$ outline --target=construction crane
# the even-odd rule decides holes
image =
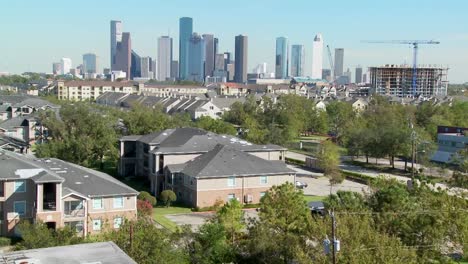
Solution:
[[[327,46],[328,56],[329,60],[331,76],[331,80],[333,84],[334,82],[334,66],[332,54],[330,48],[328,44]]]
[[[440,42],[439,41],[427,40],[390,40],[388,41],[364,41],[362,42],[369,43],[390,44],[409,44],[413,46],[413,64],[412,85],[412,95],[415,96],[417,87],[417,62],[418,48],[420,44],[440,44]]]

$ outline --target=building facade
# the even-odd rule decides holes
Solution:
[[[205,41],[201,36],[196,33],[195,32],[189,40],[188,51],[188,66],[189,72],[185,79],[190,81],[203,82],[205,75],[206,51],[206,45]]]
[[[62,58],[61,61],[61,74],[69,74],[71,69],[72,69],[72,60],[69,58]]]
[[[323,39],[321,34],[320,33],[315,36],[313,43],[313,47],[312,70],[312,75],[311,77],[315,79],[321,79],[319,78],[325,79],[322,77],[323,63]]]
[[[344,49],[342,48],[337,48],[335,49],[334,68],[334,78],[336,79],[343,75],[344,71]]]
[[[275,78],[278,79],[284,79],[288,77],[289,54],[288,38],[284,37],[277,37],[276,40],[275,64]]]
[[[139,87],[130,82],[121,82],[99,81],[58,81],[57,84],[57,96],[59,100],[86,101],[91,101],[95,100],[100,95],[107,92],[137,93]]]
[[[234,72],[232,76],[234,76],[234,81],[238,83],[243,83],[247,82],[247,77],[248,55],[248,36],[239,35],[235,37],[235,57]],[[230,78],[232,73],[228,73]]]
[[[361,66],[357,66],[355,70],[355,83],[358,84],[363,82],[362,76],[363,78],[363,71]]]
[[[117,47],[117,43],[121,42],[122,40],[122,22],[120,21],[114,21],[114,20],[110,22],[110,64],[111,70],[117,70],[115,67],[116,61]]]
[[[112,67],[113,72],[114,71],[121,71],[126,73],[127,79],[129,79],[131,75],[131,62],[132,64],[131,57],[132,53],[130,32],[123,32],[122,34],[122,38],[120,42],[117,42],[114,67]]]
[[[62,227],[69,226],[81,236],[100,233],[105,230],[118,229],[125,219],[135,219],[137,215],[136,201],[138,192],[106,174],[57,159],[43,159],[31,158],[6,151],[0,151],[1,158],[0,163],[4,172],[0,178],[0,202],[2,222],[1,227],[2,236],[10,236],[19,235],[17,228],[18,224],[21,220],[42,221],[50,228],[54,229]]]
[[[413,88],[413,67],[408,65],[386,65],[382,67],[370,67],[370,76],[371,92],[376,94],[396,96],[399,97],[410,97],[419,95],[424,97],[441,96],[447,96],[448,81],[447,76],[448,69],[439,67],[418,67],[416,73],[416,87]]]
[[[293,77],[304,76],[305,55],[305,50],[303,45],[292,45],[291,54],[291,76]],[[266,72],[266,63],[264,63],[264,67],[262,67],[263,72],[258,72],[265,74]]]
[[[215,61],[215,40],[214,35],[210,34],[203,34],[202,36],[205,42],[205,68],[204,73],[205,71],[205,76],[213,76],[214,67]]]
[[[179,78],[182,80],[186,80],[189,75],[189,43],[193,33],[193,19],[189,17],[182,17],[179,21]]]
[[[158,54],[157,65],[158,63],[157,72],[157,79],[160,81],[165,81],[171,78],[172,76],[171,71],[172,67],[173,55],[173,43],[172,39],[168,36],[163,36],[159,38],[158,39]]]
[[[83,75],[86,74],[93,74],[98,73],[98,65],[97,58],[96,54],[90,53],[88,53],[83,55]]]

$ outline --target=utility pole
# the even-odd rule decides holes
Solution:
[[[336,250],[337,252],[336,245],[336,236],[335,238],[336,232],[336,223],[334,213],[334,211],[331,211],[332,229],[332,263],[334,264],[338,263],[336,261]]]

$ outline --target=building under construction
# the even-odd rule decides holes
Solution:
[[[382,67],[370,67],[371,92],[376,94],[387,95],[402,97],[423,96],[423,97],[442,96],[447,95],[448,80],[447,77],[448,68],[437,67],[433,66],[427,66],[418,67],[416,72],[417,76],[416,81],[416,87],[413,91],[413,67],[409,65],[386,65]]]

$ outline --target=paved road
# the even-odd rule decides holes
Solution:
[[[314,178],[305,176],[307,177],[295,177],[298,181],[307,183],[308,187],[303,189],[304,194],[308,195],[321,196],[326,196],[330,194],[330,186],[329,179],[325,177],[314,177]],[[335,195],[338,190],[345,191],[350,191],[362,193],[369,192],[369,187],[363,184],[362,184],[347,180],[345,180],[340,184],[334,185],[331,192]]]

